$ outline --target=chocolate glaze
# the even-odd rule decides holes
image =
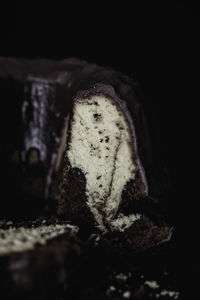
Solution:
[[[74,59],[69,59],[61,61],[52,61],[40,59],[31,61],[24,59],[0,58],[0,97],[5,100],[2,101],[1,132],[2,141],[1,146],[1,164],[3,167],[4,178],[2,184],[2,188],[6,196],[0,203],[1,208],[0,213],[2,217],[9,217],[22,219],[37,216],[44,213],[55,206],[55,202],[51,201],[51,186],[55,163],[66,117],[71,108],[72,90],[76,76],[75,74],[81,70],[87,63]]]

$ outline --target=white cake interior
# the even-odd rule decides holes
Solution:
[[[133,215],[126,217],[121,216],[121,221],[112,223],[116,215],[121,199],[122,192],[127,182],[135,178],[136,166],[133,159],[134,154],[132,148],[132,139],[128,123],[120,108],[115,104],[113,100],[103,95],[96,95],[86,99],[77,99],[74,106],[72,127],[71,132],[71,137],[67,154],[68,159],[72,168],[80,168],[86,177],[86,185],[87,203],[100,229],[105,230],[104,221],[115,229],[121,230],[130,226],[138,217],[134,218]]]
[[[7,229],[0,229],[0,255],[9,254],[13,252],[19,252],[28,250],[33,249],[36,244],[44,245],[48,240],[67,232],[75,233],[78,231],[78,227],[67,224],[57,224],[55,225],[42,225],[35,228],[33,227],[29,228],[21,227],[15,228],[17,227],[11,227]]]

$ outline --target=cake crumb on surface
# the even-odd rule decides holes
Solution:
[[[123,293],[123,298],[130,298],[131,294],[131,292],[129,291],[127,291]]]
[[[119,281],[120,280],[126,281],[127,279],[127,275],[122,273],[118,273],[120,274],[116,275],[116,277]]]
[[[144,284],[149,286],[150,288],[155,289],[159,288],[159,283],[158,285],[157,281],[145,281],[145,283]]]
[[[161,296],[169,296],[175,299],[178,299],[180,293],[176,291],[173,291],[164,289],[164,291],[163,289],[160,293]]]

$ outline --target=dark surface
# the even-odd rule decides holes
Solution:
[[[76,272],[79,267],[79,261],[81,253],[81,243],[70,230],[70,231],[49,240],[43,245],[36,243],[33,249],[20,252],[14,252],[6,255],[0,255],[0,286],[1,294],[4,299],[12,300],[17,299],[30,299],[34,300],[45,299],[50,299],[54,300],[58,299],[68,292],[68,287],[72,285],[77,276]],[[34,227],[36,228],[41,225],[42,219],[39,219],[34,222],[16,224],[16,226]],[[51,218],[44,225],[55,224],[55,219]],[[6,224],[0,228],[10,228]]]
[[[14,3],[11,9],[2,5],[1,9],[0,44],[0,56],[16,56],[33,58],[38,57],[45,57],[58,59],[71,56],[79,57],[99,64],[108,65],[131,76],[134,74],[142,86],[145,96],[143,103],[150,126],[154,144],[159,146],[155,155],[162,158],[167,164],[172,181],[171,190],[162,201],[162,206],[168,219],[176,227],[175,236],[176,241],[173,251],[169,253],[169,257],[175,266],[175,279],[190,298],[198,282],[197,246],[198,212],[199,150],[198,135],[199,119],[198,114],[199,90],[198,86],[199,78],[199,11],[194,1],[174,1],[144,4],[140,0],[140,4],[124,3],[124,1],[102,1],[97,3],[89,1],[80,2],[72,1],[66,9],[63,5],[47,4],[49,5],[27,2],[26,5]]]
[[[169,259],[169,254],[173,254],[173,242],[135,254],[128,252],[124,252],[122,247],[120,253],[111,252],[99,243],[95,243],[92,239],[87,242],[82,242],[74,236],[66,233],[50,240],[44,245],[36,245],[33,250],[29,250],[19,253],[13,253],[8,255],[0,256],[0,287],[5,299],[13,300],[18,298],[23,299],[50,299],[54,300],[61,299],[97,299],[101,300],[118,299],[123,299],[123,292],[130,291],[133,299],[150,299],[164,290],[175,291],[179,293],[179,286],[176,281],[174,260]],[[147,286],[145,281],[156,281],[159,286],[156,290]],[[42,218],[33,223],[25,224],[26,227],[32,226],[36,227],[41,224]],[[52,218],[47,220],[46,224],[52,224],[55,220]],[[114,285],[115,291],[109,288]],[[165,299],[172,299],[168,295]],[[24,226],[19,223],[15,226]],[[9,226],[5,224],[3,227],[8,228]]]
[[[126,298],[122,295],[127,291],[130,291],[130,299],[156,299],[156,294],[159,294],[163,290],[179,291],[180,287],[177,282],[176,277],[176,271],[175,260],[173,259],[174,245],[172,240],[172,244],[164,244],[161,246],[133,255],[127,256],[127,252],[125,256],[102,252],[102,248],[97,244],[95,248],[87,247],[83,253],[84,264],[87,265],[87,276],[85,276],[85,270],[83,267],[80,271],[81,277],[80,288],[77,294],[75,293],[73,299],[94,299],[94,298],[99,300],[110,299],[116,300]],[[147,281],[156,281],[160,288],[154,289],[150,288],[144,283]],[[173,299],[169,295],[164,298],[162,297],[159,299]],[[114,291],[110,288],[114,286]]]

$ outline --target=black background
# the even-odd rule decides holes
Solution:
[[[143,89],[145,96],[144,105],[154,141],[160,147],[162,155],[169,168],[172,180],[171,191],[164,203],[168,217],[176,229],[177,249],[177,279],[190,293],[198,282],[197,246],[199,234],[199,212],[198,207],[199,197],[198,188],[200,184],[198,172],[199,168],[199,111],[198,107],[199,97],[199,55],[200,51],[199,32],[199,11],[193,2],[173,1],[161,1],[157,3],[148,0],[146,5],[141,0],[138,5],[133,1],[66,1],[65,6],[58,1],[46,4],[28,1],[24,4],[20,3],[9,4],[4,9],[3,5],[0,10],[0,55],[32,58],[41,57],[59,59],[71,56],[78,57],[99,64],[112,67],[127,74],[137,78]]]

